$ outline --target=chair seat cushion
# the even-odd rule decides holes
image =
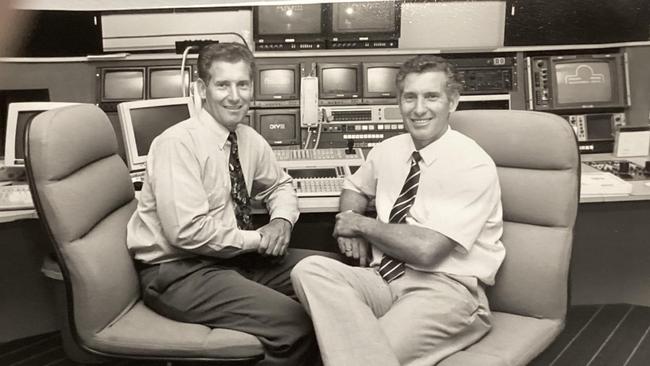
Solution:
[[[262,345],[256,337],[246,333],[227,329],[213,329],[203,325],[177,322],[161,316],[144,305],[142,301],[138,301],[129,311],[108,327],[97,334],[90,340],[85,340],[91,348],[113,355],[146,356],[165,357],[230,358],[249,357],[263,354]]]
[[[493,312],[492,330],[482,339],[465,350],[452,355],[441,362],[439,366],[509,366],[526,365],[549,345],[561,331],[564,326],[563,321],[558,319],[540,319],[499,312]]]

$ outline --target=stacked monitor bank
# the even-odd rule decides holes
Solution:
[[[291,50],[310,50],[327,48],[333,49],[372,48],[392,48],[397,47],[400,34],[401,8],[401,1],[386,1],[376,2],[359,1],[355,2],[340,2],[328,4],[299,4],[265,5],[253,7],[253,30],[256,50],[260,51]]]
[[[108,67],[98,68],[97,74],[98,78],[98,89],[97,93],[99,106],[107,112],[114,112],[118,104],[123,102],[150,99],[177,97],[182,97],[185,89],[185,95],[189,95],[189,89],[192,72],[191,66],[187,66],[182,75],[178,66],[143,66],[141,67]]]

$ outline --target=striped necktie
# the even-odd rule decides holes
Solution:
[[[232,131],[227,138],[231,145],[229,160],[229,169],[231,184],[231,195],[234,205],[236,219],[239,228],[243,230],[248,230],[252,229],[250,197],[247,191],[245,182],[238,154],[238,150],[237,135]]]
[[[419,162],[422,159],[418,151],[412,153],[412,160],[410,170],[400,193],[390,213],[389,223],[404,223],[408,213],[415,200],[419,184],[420,173]],[[389,283],[404,274],[405,268],[404,263],[393,258],[388,255],[384,255],[381,261],[379,269],[379,273],[384,280]]]

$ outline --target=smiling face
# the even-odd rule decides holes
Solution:
[[[405,126],[412,138],[416,149],[420,150],[439,138],[446,130],[449,123],[449,116],[458,106],[459,94],[447,95],[447,76],[441,71],[426,71],[421,73],[408,73],[404,79],[400,93],[399,102],[401,112]]]
[[[215,120],[231,131],[235,130],[237,124],[241,122],[248,111],[252,94],[252,81],[250,76],[251,72],[248,64],[243,61],[234,62],[218,61],[214,61],[208,70],[210,76],[207,83],[199,78],[199,90],[201,97],[205,100],[204,107]]]

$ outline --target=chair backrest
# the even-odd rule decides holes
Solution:
[[[561,319],[565,317],[568,304],[568,277],[574,226],[579,199],[580,160],[575,135],[569,124],[562,118],[553,114],[528,111],[498,110],[468,110],[453,113],[450,123],[452,128],[474,139],[493,159],[497,166],[501,188],[504,219],[504,230],[502,241],[506,248],[506,258],[497,276],[495,285],[487,291],[492,310],[540,318]]]
[[[87,345],[87,340],[110,324],[137,301],[140,295],[137,275],[126,245],[126,231],[127,223],[136,205],[134,193],[128,170],[117,152],[117,143],[114,131],[105,113],[94,105],[81,104],[48,111],[38,115],[27,128],[25,139],[26,170],[38,215],[56,250],[66,286],[68,305],[68,316],[73,334],[78,342]]]

